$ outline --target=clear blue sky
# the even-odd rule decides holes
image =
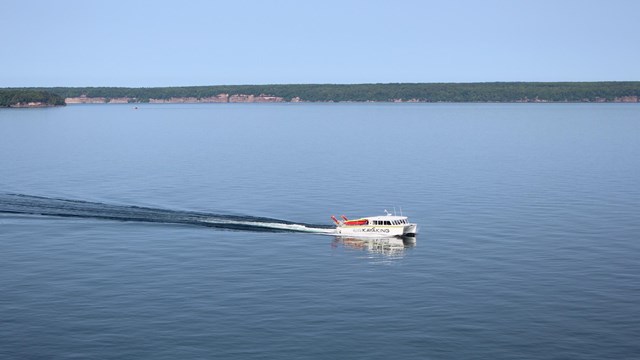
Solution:
[[[549,81],[640,81],[640,0],[543,0],[375,1],[326,0],[318,1],[231,1],[151,1],[121,0],[101,1],[3,0],[0,12],[0,87],[46,86],[170,86],[239,84],[422,82]]]

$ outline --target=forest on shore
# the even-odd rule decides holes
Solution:
[[[190,86],[182,87],[67,87],[0,89],[0,99],[5,99],[3,92],[19,91],[23,94],[32,94],[34,98],[46,94],[54,94],[64,98],[84,97],[89,98],[125,99],[129,102],[148,102],[152,99],[163,100],[179,98],[194,98],[199,99],[215,97],[221,94],[235,94],[277,97],[284,101],[327,102],[391,102],[395,101],[410,102],[637,102],[640,95],[640,81],[631,82],[502,82],[480,83],[397,83],[375,84],[299,84],[245,85]]]
[[[0,89],[0,107],[35,107],[58,106],[65,106],[65,101],[63,97],[59,95],[46,90],[26,89]]]

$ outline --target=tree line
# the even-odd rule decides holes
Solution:
[[[65,102],[63,97],[49,91],[34,89],[0,89],[0,107],[6,107],[15,106],[20,104],[37,103],[41,103],[42,105],[53,106],[64,106]]]
[[[281,97],[287,102],[298,97],[301,101],[320,102],[340,102],[351,101],[355,102],[376,101],[383,102],[400,100],[405,101],[436,102],[513,102],[526,101],[579,102],[614,101],[626,97],[640,97],[640,82],[494,82],[490,83],[397,83],[375,84],[285,84],[263,85],[229,85],[174,87],[132,88],[122,87],[74,87],[30,88],[22,90],[52,92],[64,98],[84,96],[88,97],[117,98],[129,98],[137,102],[147,102],[151,99],[163,99],[187,97],[204,98],[222,94],[267,95]]]

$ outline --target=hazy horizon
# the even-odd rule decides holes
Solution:
[[[95,85],[75,86],[14,86],[0,87],[4,89],[39,88],[47,89],[56,88],[138,88],[142,89],[147,88],[180,88],[203,87],[216,87],[255,86],[286,86],[309,85],[383,85],[406,84],[482,84],[515,83],[600,83],[617,83],[640,82],[640,80],[633,80],[629,81],[623,80],[617,81],[602,80],[604,81],[489,81],[467,82],[409,82],[367,83],[281,83],[259,84],[221,84],[185,85],[169,85],[165,86],[161,85],[155,86],[121,86],[117,85],[99,86]]]

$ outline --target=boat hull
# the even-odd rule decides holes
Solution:
[[[415,236],[417,229],[417,224],[407,224],[405,225],[393,225],[389,226],[381,225],[347,226],[345,225],[336,227],[336,231],[338,235],[349,236],[356,236],[361,237],[361,236],[384,237],[411,236]]]

